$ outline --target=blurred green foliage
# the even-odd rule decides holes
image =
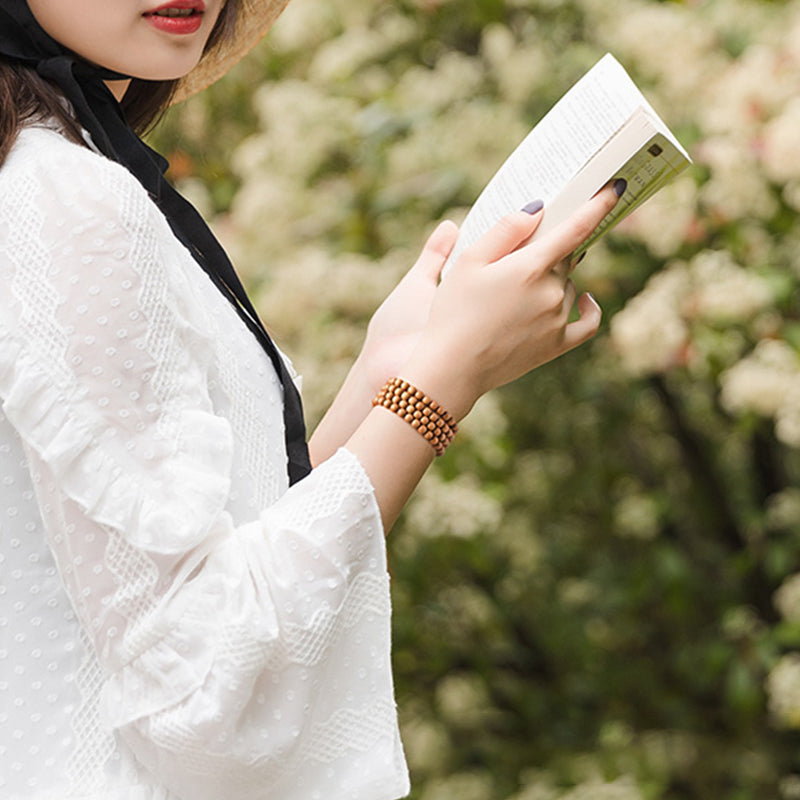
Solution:
[[[797,2],[598,0],[294,0],[266,43],[215,87],[170,113],[155,140],[173,159],[173,177],[210,217],[240,265],[266,319],[304,374],[309,415],[318,419],[356,353],[370,312],[408,266],[437,218],[460,218],[504,157],[570,84],[608,49],[618,56],[691,151],[696,165],[593,250],[575,279],[599,298],[608,320],[596,341],[482,401],[420,490],[389,540],[394,581],[396,684],[415,797],[421,800],[791,800],[800,796],[800,585],[795,578],[800,566],[800,110],[800,7]]]

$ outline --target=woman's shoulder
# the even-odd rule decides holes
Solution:
[[[90,186],[97,197],[102,196],[112,189],[119,193],[147,193],[135,177],[124,167],[109,159],[94,149],[88,136],[84,143],[76,143],[56,128],[45,125],[30,125],[22,128],[17,139],[0,171],[0,187],[7,196],[27,186],[32,189],[37,187],[47,192],[54,192],[57,197]]]
[[[105,237],[104,231],[124,228],[130,237],[146,232],[158,215],[156,207],[147,191],[128,169],[92,149],[89,142],[82,144],[74,142],[57,130],[42,126],[29,126],[22,129],[6,161],[0,170],[0,226],[33,236],[49,231],[48,241],[84,230],[88,236],[94,231]]]

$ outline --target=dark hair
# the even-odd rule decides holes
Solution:
[[[79,124],[69,112],[59,88],[38,75],[34,69],[0,57],[0,167],[4,163],[24,123],[54,119],[60,123],[66,135],[79,144],[83,142]],[[146,132],[158,121],[169,106],[179,84],[178,80],[153,81],[140,79],[133,79],[121,103],[122,108],[131,127],[140,135]],[[241,0],[227,0],[207,43],[206,54],[220,43],[234,36]]]

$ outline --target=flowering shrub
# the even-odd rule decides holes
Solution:
[[[157,138],[172,157],[174,178],[208,215],[237,262],[268,324],[305,377],[304,392],[311,423],[320,417],[357,352],[369,315],[410,264],[438,218],[460,219],[495,169],[542,114],[606,50],[621,60],[692,153],[696,165],[594,247],[575,277],[602,302],[607,320],[596,341],[481,402],[392,535],[397,683],[415,797],[424,800],[657,800],[800,798],[800,458],[800,3],[751,0],[371,0],[294,0],[264,45],[220,84],[172,112]]]

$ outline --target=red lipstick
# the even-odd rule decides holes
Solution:
[[[144,18],[155,27],[164,32],[173,34],[184,35],[196,33],[201,27],[206,8],[204,0],[172,0],[158,7],[144,13]]]

